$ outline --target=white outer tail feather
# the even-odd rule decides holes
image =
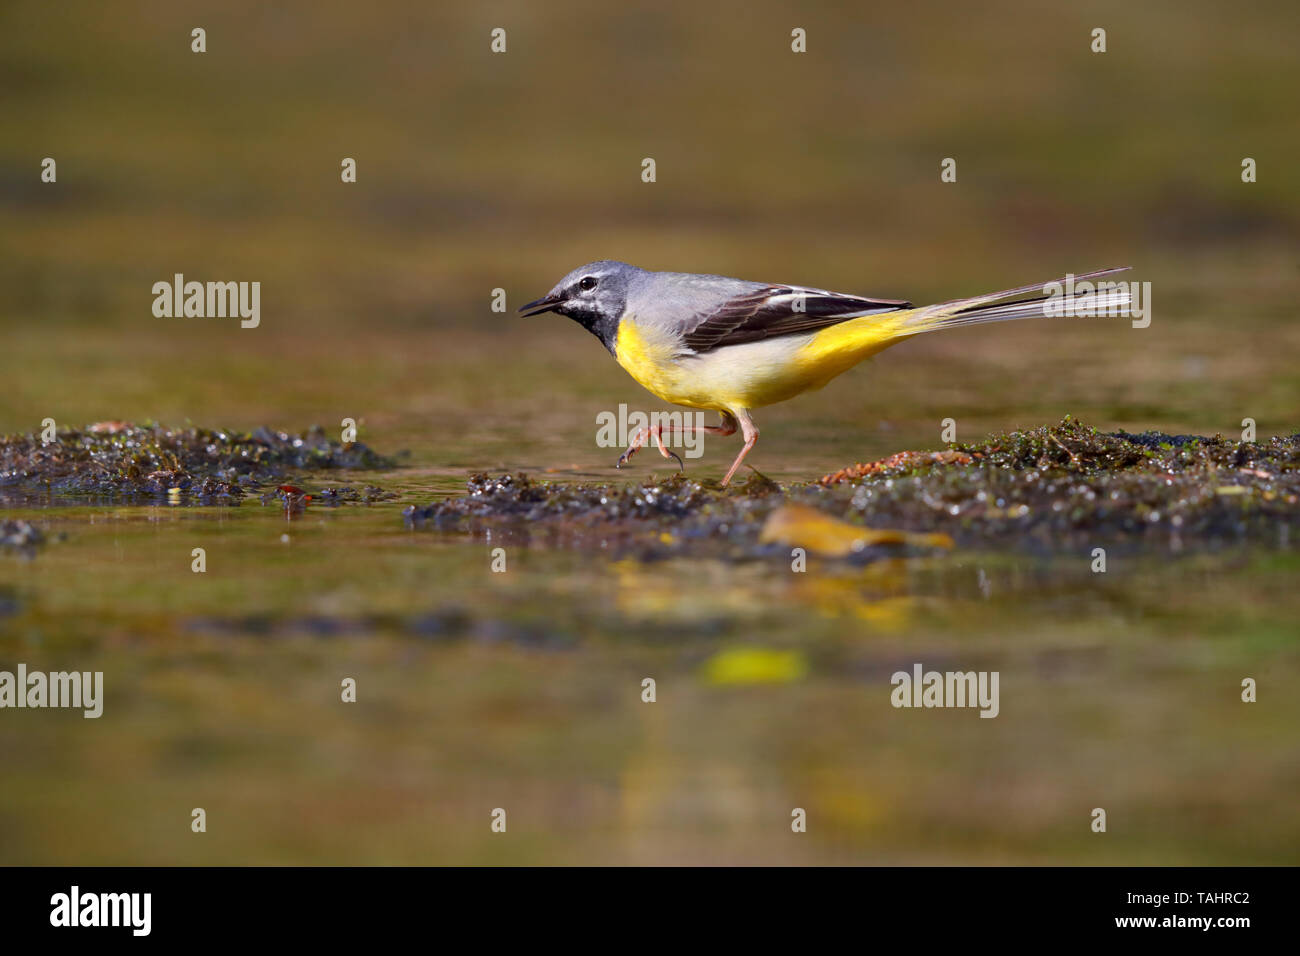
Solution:
[[[922,308],[907,320],[907,327],[901,334],[909,335],[969,325],[1037,317],[1057,318],[1095,315],[1110,316],[1126,315],[1132,300],[1128,288],[1095,290],[1058,296],[1041,295],[1034,299],[1006,302],[1007,297],[1033,292],[1043,292],[1048,282],[970,298],[954,300]],[[1130,267],[1119,267],[1073,276],[1075,284],[1100,277],[1125,271]],[[1069,277],[1064,277],[1054,282],[1064,288]]]

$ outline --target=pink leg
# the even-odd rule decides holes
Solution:
[[[663,442],[662,431],[662,426],[655,426],[650,430],[657,447],[661,454],[665,459],[670,458],[675,459],[678,464],[681,473],[685,472],[684,464],[680,456],[668,450]]]
[[[616,464],[616,468],[621,468],[646,442],[649,438],[653,438],[663,457],[677,457],[667,450],[663,442],[661,434],[662,426],[648,426],[642,428],[634,435],[628,448],[620,457]],[[679,467],[682,461],[678,457]]]
[[[684,466],[680,458],[665,447],[662,434],[664,429],[661,425],[642,427],[634,436],[630,445],[617,462],[616,467],[621,468],[646,443],[647,439],[653,437],[657,446],[664,458],[675,458],[684,472]],[[737,429],[736,419],[728,413],[722,412],[722,422],[716,426],[686,426],[675,430],[683,434],[699,431],[725,436],[733,435]],[[675,429],[669,428],[670,434]]]
[[[746,410],[737,410],[734,414],[740,425],[745,444],[722,481],[722,486],[726,487],[748,453],[756,443],[759,432]]]

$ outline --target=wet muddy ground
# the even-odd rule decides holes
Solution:
[[[761,545],[800,545],[798,526],[783,527],[778,542],[763,534],[773,515],[794,501],[854,527],[945,533],[971,549],[1011,546],[1059,552],[1084,545],[1149,543],[1157,547],[1209,546],[1245,540],[1285,543],[1300,518],[1300,435],[1258,443],[1187,435],[1101,433],[1069,418],[1058,425],[1007,434],[937,452],[903,452],[877,463],[850,466],[811,484],[780,485],[753,471],[730,489],[683,475],[648,484],[580,484],[534,480],[525,475],[472,476],[466,495],[404,512],[411,527],[478,531],[493,526],[551,544],[604,545],[614,539],[646,556],[703,553],[736,557],[770,551]]]
[[[814,482],[779,484],[752,468],[727,490],[714,480],[676,474],[656,481],[605,483],[530,478],[527,474],[471,475],[465,493],[403,510],[408,528],[480,534],[490,527],[541,543],[604,547],[611,539],[641,548],[644,557],[729,549],[732,556],[759,553],[771,515],[794,502],[853,527],[945,533],[968,547],[1016,545],[1055,550],[1133,539],[1176,547],[1190,543],[1208,546],[1247,539],[1283,543],[1300,517],[1300,435],[1254,442],[1190,435],[1104,433],[1068,417],[1056,425],[1003,434],[937,451],[904,451],[872,463],[849,465]],[[372,483],[356,488],[332,478],[336,472],[393,470],[396,463],[359,442],[333,442],[318,426],[298,435],[261,428],[251,433],[110,422],[57,433],[51,441],[29,435],[0,437],[0,494],[10,501],[235,505],[250,496],[260,504],[278,500],[290,512],[333,504],[366,503],[400,497]],[[38,543],[39,531],[11,521],[2,540],[10,548]],[[797,543],[798,527],[786,527],[780,544]]]
[[[69,497],[128,502],[175,499],[183,503],[231,503],[293,472],[374,469],[393,466],[360,442],[343,444],[329,440],[318,426],[298,436],[262,428],[250,433],[192,427],[179,429],[114,421],[43,435],[4,436],[0,441],[0,494],[42,496],[51,501]],[[325,497],[341,497],[337,490]]]

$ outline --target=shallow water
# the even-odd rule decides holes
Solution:
[[[509,355],[490,330],[443,330],[437,353],[412,354],[410,333],[382,332],[350,343],[346,330],[323,329],[285,364],[215,336],[200,349],[169,349],[144,383],[88,360],[96,348],[120,349],[121,333],[86,331],[82,358],[19,334],[8,361],[38,370],[7,403],[7,428],[33,430],[46,407],[71,423],[119,417],[295,429],[355,416],[362,440],[400,463],[393,471],[285,475],[301,488],[375,483],[399,497],[370,505],[317,506],[289,519],[278,505],[207,506],[6,500],[4,517],[32,521],[48,538],[31,559],[0,553],[0,661],[46,670],[103,670],[107,701],[98,721],[65,711],[8,710],[0,724],[0,858],[11,863],[836,862],[1288,863],[1300,849],[1294,798],[1300,779],[1297,552],[1281,534],[1226,547],[1135,548],[1111,541],[1107,573],[1092,573],[1090,550],[1046,555],[977,548],[853,567],[811,558],[807,573],[793,573],[788,558],[639,560],[613,547],[549,548],[506,534],[407,530],[402,509],[462,492],[470,471],[523,471],[548,479],[637,481],[677,470],[652,452],[615,472],[617,450],[595,447],[595,415],[639,394],[587,336],[566,324],[515,326]],[[1103,428],[1227,431],[1240,414],[1211,383],[1234,372],[1202,367],[1196,388],[1184,364],[1143,357],[1145,409],[1132,410],[1122,389],[1094,391],[1049,330],[1024,327],[903,346],[808,398],[766,412],[753,464],[778,481],[800,480],[907,448],[937,448],[943,412],[955,408],[960,438],[1075,412]],[[1000,713],[891,707],[891,674],[920,662],[926,669],[1000,672]],[[1272,388],[1255,396],[1263,436],[1278,433],[1296,389],[1283,351],[1259,351],[1249,364]],[[737,446],[709,439],[687,474],[719,477]],[[1116,369],[1128,360],[1123,342],[1077,326]],[[1038,357],[1009,379],[1004,357],[1021,347]],[[507,809],[509,841],[490,832],[490,813]],[[194,806],[208,811],[208,834],[189,832]],[[1244,677],[1259,681],[1259,703],[1240,702]],[[808,833],[789,832],[794,807],[808,811]],[[340,702],[343,678],[357,679],[358,703]],[[1094,807],[1109,813],[1107,834],[1089,830]],[[93,387],[69,390],[70,359]],[[1181,333],[1187,349],[1204,327],[1192,318]],[[207,572],[191,571],[193,548],[206,548]],[[657,681],[657,702],[640,700],[645,677]],[[506,548],[506,572],[490,570],[496,546]],[[268,355],[286,355],[268,333]]]
[[[1278,863],[1293,860],[1300,835],[1290,796],[1300,782],[1295,735],[1300,704],[1286,689],[1297,675],[1295,552],[1268,548],[1114,558],[1104,575],[1091,573],[1088,555],[1049,558],[963,552],[850,567],[813,558],[803,575],[782,560],[640,562],[595,552],[506,546],[506,572],[491,572],[493,539],[404,530],[400,502],[316,508],[290,520],[278,506],[12,508],[48,535],[35,559],[3,561],[4,659],[36,669],[104,671],[104,716],[91,722],[70,711],[8,710],[0,735],[9,766],[0,797],[5,862],[913,862]],[[1001,712],[992,720],[971,711],[894,709],[889,675],[919,662],[933,670],[998,670]],[[387,483],[419,499],[444,491],[423,472],[396,472]],[[505,807],[512,840],[493,839],[488,814]],[[1247,675],[1260,681],[1260,703],[1242,704],[1239,683]],[[793,807],[809,812],[806,840],[788,831]],[[189,811],[204,806],[210,833],[190,834]],[[1105,806],[1111,832],[1090,833],[1090,812]],[[358,703],[339,701],[344,677],[358,681]],[[206,573],[190,570],[194,547],[206,549]],[[657,702],[641,702],[643,678],[656,680]]]

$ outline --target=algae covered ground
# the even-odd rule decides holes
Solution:
[[[772,550],[763,531],[773,515],[792,502],[851,528],[943,533],[976,550],[1009,545],[1062,552],[1090,543],[1162,548],[1213,547],[1249,540],[1285,545],[1300,516],[1300,435],[1255,442],[1186,435],[1103,433],[1067,416],[1060,424],[1004,434],[938,451],[903,451],[881,461],[847,466],[814,482],[780,484],[752,469],[731,488],[681,473],[654,481],[607,483],[532,479],[527,474],[472,475],[464,494],[403,508],[406,527],[469,534],[496,531],[527,543],[607,548],[612,541],[646,558],[701,554],[741,557]],[[238,504],[250,494],[262,505],[275,498],[294,514],[315,506],[398,498],[372,483],[359,490],[330,479],[338,471],[392,471],[396,464],[361,443],[331,441],[318,425],[298,436],[261,427],[251,433],[110,422],[39,438],[33,435],[0,437],[0,496],[15,502]],[[40,536],[14,525],[3,539],[10,547],[27,547]],[[319,486],[313,494],[290,482],[317,473]],[[781,531],[781,544],[799,545],[797,523]]]
[[[152,425],[137,426],[122,422],[102,422],[77,430],[42,436],[7,436],[0,439],[0,495],[38,495],[50,500],[65,496],[126,501],[174,498],[201,503],[237,502],[251,489],[257,489],[293,471],[375,468],[390,465],[363,444],[331,442],[318,426],[299,436],[273,432],[264,427],[250,433],[192,427],[176,429]]]
[[[813,484],[791,484],[785,488],[755,472],[729,490],[682,475],[646,484],[579,484],[533,480],[524,475],[474,475],[464,496],[404,511],[411,527],[468,530],[494,526],[549,543],[568,541],[589,545],[620,538],[644,555],[704,553],[752,554],[760,548],[764,521],[788,501],[800,502],[854,526],[944,532],[976,550],[1008,545],[1060,552],[1090,544],[1150,545],[1156,548],[1209,547],[1248,540],[1285,544],[1300,521],[1300,435],[1257,443],[1187,435],[1102,433],[1068,417],[1059,424],[997,436],[938,452],[904,452],[877,463],[850,466]],[[784,544],[799,545],[797,530],[787,529]]]

